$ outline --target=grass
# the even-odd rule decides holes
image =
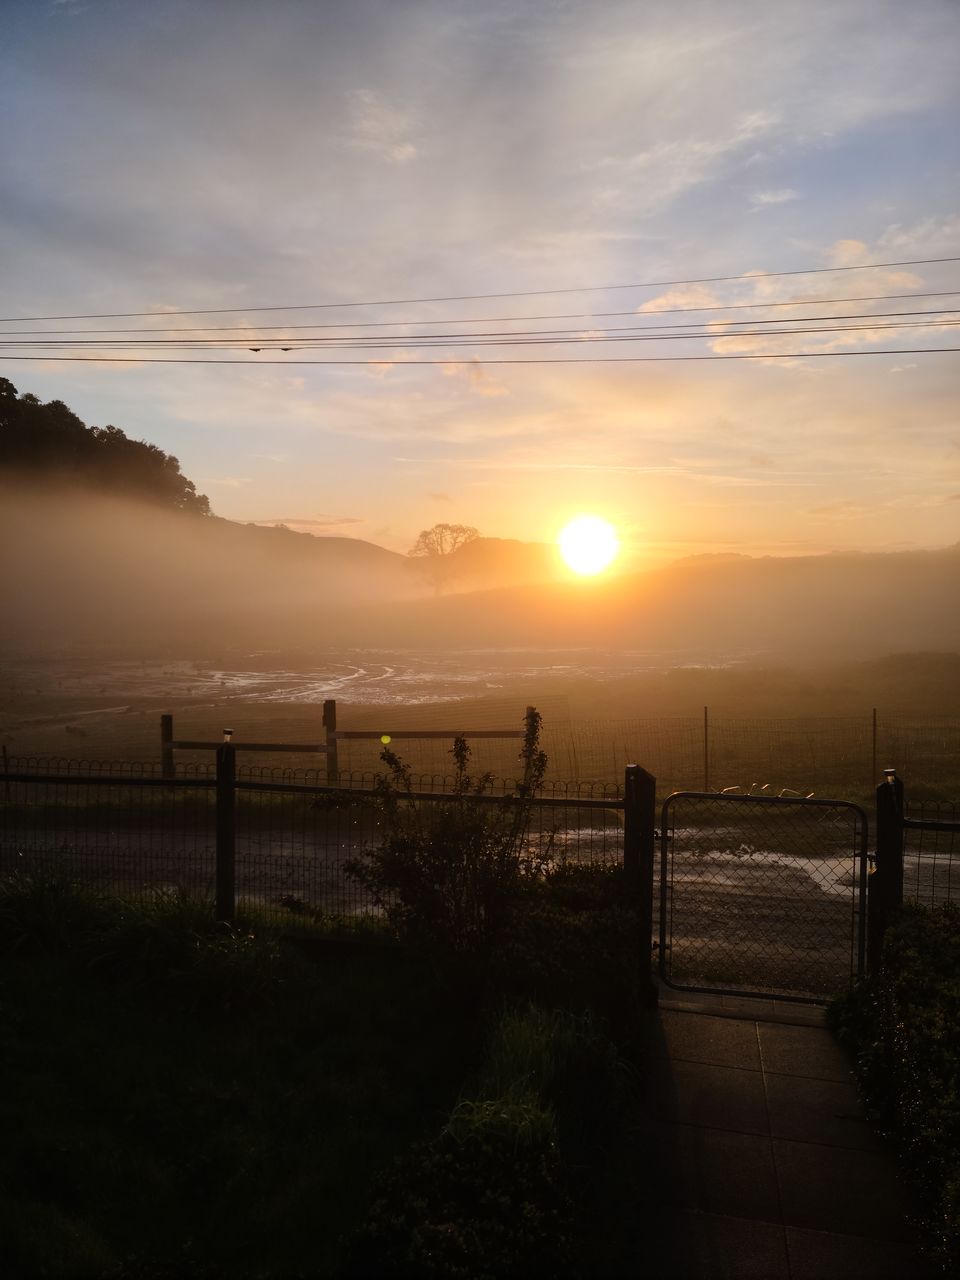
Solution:
[[[146,908],[110,901],[38,877],[8,880],[0,891],[0,1052],[4,1066],[0,1103],[0,1273],[82,1280],[97,1276],[221,1275],[261,1278],[334,1275],[345,1239],[362,1218],[375,1174],[394,1156],[444,1123],[473,1056],[473,1020],[413,958],[395,949],[312,949],[247,929],[210,931],[208,906],[173,894]]]

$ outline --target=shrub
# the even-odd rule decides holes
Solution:
[[[924,1223],[946,1265],[960,1270],[960,1033],[960,905],[950,902],[932,909],[907,904],[885,936],[880,972],[850,997],[833,1005],[829,1014],[837,1037],[856,1051],[857,1069],[865,1101],[900,1147],[917,1194]]]
[[[493,1024],[484,1060],[467,1097],[458,1104],[438,1138],[416,1148],[380,1180],[366,1222],[349,1246],[344,1276],[449,1277],[477,1280],[518,1276],[566,1277],[572,1274],[574,1184],[578,1201],[590,1190],[589,1162],[608,1131],[623,1075],[614,1050],[589,1018],[532,1006],[505,1009]]]
[[[560,866],[535,881],[528,881],[512,903],[491,958],[491,983],[500,991],[580,1013],[589,1010],[603,1018],[617,1036],[628,1036],[641,1003],[640,920],[622,867]]]
[[[0,951],[34,954],[58,955],[95,936],[109,916],[109,904],[90,889],[75,882],[62,869],[34,868],[11,874],[0,881]]]
[[[381,1276],[407,1280],[490,1280],[534,1275],[563,1277],[569,1274],[569,1224],[572,1206],[563,1183],[554,1116],[532,1098],[469,1101],[460,1104],[437,1139],[416,1147],[381,1180],[365,1224],[350,1244],[343,1277]]]
[[[491,774],[474,777],[469,773],[471,749],[462,737],[454,741],[455,780],[450,800],[418,801],[411,795],[411,770],[388,748],[380,754],[389,771],[378,783],[378,808],[383,837],[378,848],[345,864],[346,873],[365,884],[401,936],[447,964],[482,965],[511,901],[526,878],[542,866],[542,854],[533,852],[528,837],[532,798],[541,787],[547,760],[539,745],[541,718],[533,708],[527,714],[521,754],[522,778],[513,795],[496,804],[476,801],[491,787]]]

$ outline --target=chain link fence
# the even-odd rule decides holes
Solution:
[[[860,808],[845,802],[679,793],[663,806],[661,831],[660,972],[666,983],[687,989],[821,999],[849,986],[851,976],[863,971],[865,945],[866,817]]]

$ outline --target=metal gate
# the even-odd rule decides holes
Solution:
[[[867,817],[862,808],[846,801],[679,792],[667,798],[662,808],[659,955],[660,977],[668,986],[687,991],[760,996],[819,1003],[848,987],[864,971],[867,869]]]

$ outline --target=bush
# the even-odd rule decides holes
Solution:
[[[109,905],[106,899],[74,881],[62,869],[34,868],[11,874],[0,880],[0,952],[30,955],[59,955],[96,936],[109,918]]]
[[[556,1089],[566,1052],[555,1040],[558,1020],[535,1009],[524,1015],[507,1015],[497,1028],[486,1073],[479,1082],[479,1096],[460,1101],[439,1137],[415,1148],[381,1179],[364,1226],[350,1242],[343,1277],[380,1276],[408,1280],[493,1280],[530,1275],[564,1277],[572,1274],[570,1225],[573,1205],[567,1190],[559,1143],[557,1114],[546,1094]],[[484,1096],[483,1087],[501,1090],[497,1096]],[[523,1047],[517,1058],[518,1037]]]
[[[539,746],[541,719],[535,709],[528,710],[521,754],[522,778],[513,795],[496,804],[477,801],[491,786],[492,775],[470,776],[470,748],[463,738],[456,739],[451,753],[455,761],[454,784],[450,800],[418,802],[411,792],[411,770],[388,748],[380,754],[390,773],[378,781],[378,811],[383,837],[378,848],[345,864],[346,873],[366,886],[402,938],[432,954],[443,966],[482,970],[492,942],[501,927],[511,901],[529,875],[542,867],[542,855],[532,851],[528,837],[532,799],[542,784],[547,761]]]
[[[899,1145],[917,1194],[924,1224],[946,1265],[960,1271],[960,986],[960,905],[950,902],[932,909],[906,905],[885,936],[880,972],[849,997],[833,1005],[829,1013],[836,1035],[855,1051],[858,1075],[867,1105]]]
[[[622,867],[569,866],[549,870],[540,880],[527,882],[513,901],[491,959],[491,985],[506,994],[534,999],[545,1005],[581,1013],[588,1010],[601,1017],[619,1038],[628,1038],[646,993],[646,977],[641,971],[640,920]]]

